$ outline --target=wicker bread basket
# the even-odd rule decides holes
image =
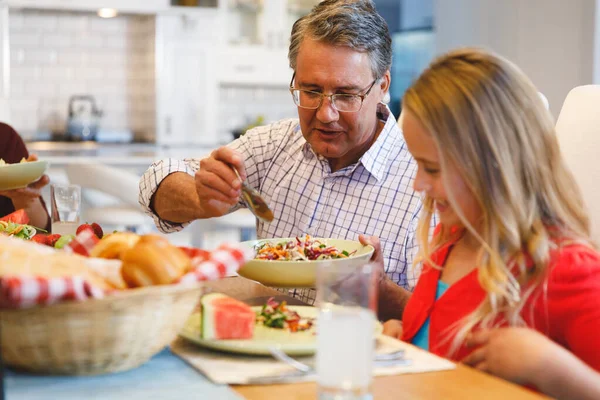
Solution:
[[[127,290],[104,298],[78,302],[71,302],[19,310],[0,310],[1,349],[5,364],[15,368],[40,373],[78,375],[91,375],[128,370],[143,364],[172,341],[176,336],[197,304],[202,293],[202,283],[191,286],[174,285],[158,286]]]

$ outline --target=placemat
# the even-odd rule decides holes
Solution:
[[[294,369],[286,364],[269,357],[240,355],[214,351],[203,348],[182,338],[179,338],[172,343],[171,348],[174,353],[204,374],[215,383],[230,384],[249,384],[253,378],[276,376],[291,373]],[[392,375],[437,371],[455,369],[455,364],[447,360],[422,350],[414,346],[386,336],[380,335],[377,340],[377,353],[390,353],[404,348],[406,357],[411,361],[409,365],[403,365],[376,367],[373,372],[375,376]],[[281,383],[291,383],[303,381],[315,381],[317,377],[313,374],[298,377]],[[297,360],[309,363],[313,362],[312,357],[302,357]]]

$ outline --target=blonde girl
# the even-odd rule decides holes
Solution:
[[[600,257],[590,238],[588,217],[579,190],[560,153],[551,117],[533,85],[517,67],[501,57],[476,49],[461,49],[447,54],[434,61],[404,95],[401,123],[408,148],[419,165],[413,188],[423,193],[426,206],[419,223],[420,259],[424,265],[420,279],[405,309],[402,324],[393,321],[386,324],[386,330],[434,353],[461,361],[486,341],[469,342],[474,334],[483,337],[484,330],[503,327],[527,327],[535,330],[571,352],[596,371],[600,368]],[[433,213],[437,213],[440,222],[429,242],[428,227]],[[486,356],[480,354],[473,364],[487,371]]]

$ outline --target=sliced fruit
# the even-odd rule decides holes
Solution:
[[[55,242],[54,246],[55,248],[60,249],[64,248],[67,244],[73,240],[75,236],[73,235],[63,235]]]
[[[31,238],[31,241],[41,244],[45,245],[49,245],[48,242],[48,235],[38,233]]]
[[[94,222],[94,223],[90,224],[93,229],[96,235],[99,239],[102,239],[104,235],[103,231],[100,225],[99,224]]]
[[[77,235],[84,230],[89,230],[93,233],[95,234],[93,227],[89,224],[85,223],[83,224],[82,224],[77,228],[76,233]]]
[[[245,339],[252,338],[254,329],[256,316],[253,310],[247,304],[220,293],[211,293],[202,297],[201,302],[202,328],[202,337],[205,339]]]
[[[31,221],[30,220],[27,214],[24,209],[19,209],[10,214],[7,215],[1,218],[0,217],[0,221],[4,221],[11,222],[19,224],[27,224]]]
[[[59,234],[48,234],[46,240],[46,244],[50,246],[54,247],[56,243],[61,237],[61,235]]]

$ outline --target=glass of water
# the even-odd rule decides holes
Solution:
[[[316,362],[319,400],[363,400],[372,399],[371,387],[375,340],[377,292],[376,280],[377,276],[375,264],[334,262],[320,265],[317,271],[317,299],[319,310],[317,325],[317,347]]]
[[[78,226],[79,226],[81,205],[81,187],[78,185],[62,184],[52,184],[50,189],[51,197],[51,211],[52,233],[55,234],[65,235],[69,234],[74,235]]]

